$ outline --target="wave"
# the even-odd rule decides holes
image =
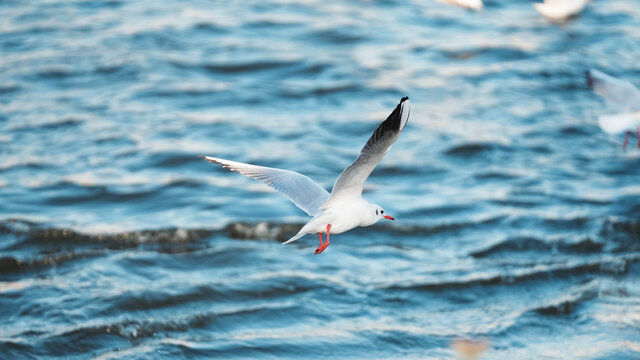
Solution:
[[[178,84],[150,85],[145,88],[137,89],[136,92],[137,96],[153,98],[161,97],[172,97],[170,98],[182,97],[205,96],[217,94],[227,90],[227,86],[222,83],[205,84],[187,83],[176,83]]]
[[[114,233],[103,233],[95,234],[85,233],[68,228],[49,228],[44,225],[20,219],[9,219],[0,222],[0,233],[17,235],[22,238],[21,244],[47,244],[53,242],[57,244],[77,244],[77,245],[94,243],[126,248],[143,244],[170,244],[194,242],[218,233],[227,235],[235,239],[265,239],[277,240],[298,231],[303,224],[287,224],[263,222],[256,223],[242,222],[234,222],[221,229],[195,229],[173,228],[153,230],[144,230]]]
[[[345,291],[339,284],[302,276],[277,274],[272,277],[266,278],[250,276],[246,279],[238,280],[228,280],[197,285],[184,288],[173,286],[169,289],[142,290],[123,294],[119,294],[111,299],[105,299],[111,306],[103,312],[107,314],[118,314],[124,311],[128,312],[140,310],[151,311],[180,306],[191,306],[195,303],[235,304],[239,302],[262,301],[267,299],[288,298],[293,296],[323,289],[328,292],[339,293]]]
[[[68,261],[100,256],[104,254],[104,251],[100,250],[93,250],[91,251],[87,251],[77,252],[73,251],[56,254],[43,255],[28,259],[20,259],[10,256],[0,257],[0,274],[5,273],[11,273],[32,268],[48,266],[57,266]]]
[[[101,335],[110,334],[129,339],[152,337],[158,332],[184,332],[194,328],[201,328],[212,322],[217,318],[218,314],[214,313],[203,313],[172,320],[148,320],[144,321],[134,320],[125,320],[118,322],[91,326],[77,327],[62,333],[56,336],[70,342],[95,335]]]
[[[454,60],[468,60],[473,58],[480,57],[479,61],[489,61],[493,62],[498,61],[515,61],[522,60],[532,57],[531,53],[523,49],[503,47],[480,47],[480,48],[457,50],[453,51],[449,50],[441,50],[441,52],[447,59]]]
[[[43,67],[34,72],[38,77],[42,79],[55,80],[59,80],[67,78],[78,74],[71,66],[65,65],[48,65],[50,66]]]
[[[56,266],[66,262],[104,255],[106,250],[123,250],[152,245],[156,251],[164,253],[173,253],[194,251],[202,248],[198,241],[214,234],[216,230],[196,229],[174,229],[135,231],[110,234],[89,234],[65,228],[47,228],[35,223],[21,220],[7,220],[0,223],[0,234],[12,234],[19,239],[15,242],[4,247],[4,251],[19,251],[23,249],[30,249],[35,245],[42,253],[25,259],[17,255],[0,257],[0,273],[10,273],[45,266]]]
[[[530,237],[519,237],[515,238],[509,238],[499,243],[492,245],[485,249],[473,252],[469,255],[475,258],[481,258],[490,257],[494,255],[501,255],[507,252],[514,252],[532,251],[545,252],[578,253],[582,254],[597,253],[603,249],[604,245],[589,238],[586,238],[575,243],[558,242],[552,243],[541,239]]]
[[[599,283],[595,280],[580,286],[569,293],[559,297],[546,304],[544,304],[533,309],[537,313],[543,315],[559,316],[560,315],[569,315],[583,302],[596,298],[599,293]]]
[[[253,222],[232,222],[221,228],[195,228],[191,229],[175,228],[130,231],[113,233],[88,233],[68,228],[47,227],[47,225],[23,219],[0,219],[0,234],[12,234],[21,238],[21,243],[37,243],[44,244],[54,241],[59,244],[77,244],[98,243],[118,247],[129,247],[141,244],[170,244],[194,242],[216,234],[222,234],[234,239],[250,239],[283,240],[300,229],[305,223]],[[559,241],[554,243],[534,237],[514,237],[480,250],[470,253],[472,257],[481,258],[508,251],[541,251],[558,250],[562,252],[591,254],[602,251],[605,244],[587,237],[576,242]],[[503,214],[481,219],[456,222],[444,222],[425,225],[412,223],[398,224],[381,224],[378,228],[382,231],[390,231],[404,235],[428,235],[482,226],[499,224],[508,219]],[[631,238],[640,237],[640,221],[625,221],[613,219],[605,222],[600,233],[604,237],[625,235]],[[572,229],[586,226],[590,219],[581,217],[568,219],[541,219],[549,225],[567,227]],[[636,246],[627,250],[637,250]],[[452,211],[459,210],[453,206]]]
[[[531,266],[524,270],[499,272],[492,274],[473,275],[465,277],[457,277],[449,281],[437,279],[420,280],[411,280],[401,283],[380,284],[379,288],[385,290],[435,291],[441,291],[468,287],[473,286],[513,285],[542,279],[566,277],[576,275],[583,275],[587,273],[614,274],[614,275],[625,274],[634,263],[640,262],[640,253],[633,253],[620,256],[607,255],[597,259],[588,261],[575,261],[543,265]]]
[[[511,149],[504,145],[497,143],[471,143],[467,144],[463,144],[451,147],[445,151],[446,155],[462,157],[469,157],[491,152],[498,150],[501,151],[508,151]]]
[[[283,241],[288,239],[291,234],[296,234],[304,224],[276,224],[265,222],[261,222],[257,224],[242,222],[230,223],[226,228],[226,230],[231,238],[238,239],[266,239]]]
[[[15,240],[4,245],[6,256],[0,257],[0,273],[12,273],[38,267],[56,266],[60,264],[103,255],[106,250],[124,250],[140,248],[161,253],[188,253],[212,247],[213,243],[207,239],[218,235],[226,238],[240,240],[262,240],[283,242],[302,227],[303,223],[234,222],[220,228],[213,229],[197,228],[193,229],[177,228],[131,231],[112,233],[88,233],[68,228],[50,228],[42,224],[16,219],[0,221],[0,234],[14,235]],[[470,252],[469,256],[478,259],[491,259],[524,252],[573,255],[578,254],[596,256],[602,254],[599,260],[588,260],[578,263],[536,266],[525,272],[504,273],[447,281],[408,283],[397,288],[442,289],[473,285],[489,285],[531,280],[544,276],[562,276],[584,272],[603,272],[624,273],[629,266],[637,261],[640,247],[635,240],[640,234],[640,222],[605,222],[601,235],[605,239],[610,239],[606,243],[587,237],[574,242],[565,240],[554,241],[533,237],[511,237],[483,248]],[[505,221],[503,215],[482,220],[428,225],[405,224],[401,226],[385,224],[378,226],[379,231],[420,237],[496,224]],[[34,246],[40,249],[40,254],[22,255],[26,249],[29,254]]]
[[[0,84],[0,94],[6,94],[19,91],[22,90],[22,86],[16,83],[3,83],[5,84]]]
[[[367,35],[363,33],[356,27],[343,26],[341,27],[333,27],[314,31],[308,34],[308,36],[321,42],[339,45],[353,44],[367,40]]]
[[[295,99],[302,98],[325,96],[340,93],[355,93],[361,91],[362,87],[360,84],[352,82],[328,82],[324,83],[319,83],[312,86],[291,86],[283,87],[278,94],[283,97]]]
[[[123,311],[159,309],[174,306],[196,302],[205,300],[210,301],[218,301],[226,296],[226,292],[206,286],[197,286],[197,287],[181,292],[178,294],[173,293],[175,289],[159,291],[146,291],[136,292],[131,294],[119,295],[112,301],[113,312],[117,313]]]
[[[257,60],[253,61],[234,61],[204,64],[200,66],[207,71],[213,73],[225,74],[242,73],[263,71],[294,66],[298,63],[298,60]]]
[[[200,312],[168,319],[161,317],[157,319],[144,320],[126,319],[114,322],[76,327],[63,331],[51,337],[49,340],[54,340],[57,338],[63,338],[67,341],[73,342],[74,338],[79,339],[89,337],[89,336],[110,334],[131,340],[158,336],[157,333],[184,332],[189,331],[195,328],[202,328],[221,319],[260,313],[285,310],[290,309],[295,306],[289,303],[272,303],[270,304],[249,306],[244,305],[222,311]]]
[[[623,232],[636,238],[640,238],[640,221],[620,221],[616,219],[608,220],[608,227],[612,230],[616,232]]]

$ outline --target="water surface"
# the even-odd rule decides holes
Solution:
[[[148,358],[253,358],[452,359],[451,341],[458,338],[489,339],[488,359],[626,359],[640,357],[640,222],[640,151],[621,148],[622,139],[605,135],[596,126],[597,115],[616,112],[586,88],[582,74],[590,66],[640,85],[640,6],[635,1],[619,0],[592,2],[577,20],[554,25],[536,13],[530,1],[486,1],[484,11],[470,12],[433,1],[246,1],[238,2],[116,1],[96,2],[54,0],[38,2],[0,1],[0,310],[0,352],[7,358],[133,359]],[[412,99],[411,118],[402,136],[371,176],[363,195],[398,219],[333,237],[329,249],[315,257],[316,236],[307,236],[288,247],[279,246],[307,220],[302,211],[263,185],[200,160],[202,154],[299,171],[330,189],[338,173],[352,161],[373,130],[405,94]]]

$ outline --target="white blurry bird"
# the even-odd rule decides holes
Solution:
[[[603,115],[598,118],[598,123],[602,130],[609,134],[614,134],[625,133],[624,148],[627,146],[630,134],[634,132],[638,135],[638,146],[640,149],[640,91],[628,81],[617,79],[602,72],[594,69],[585,70],[585,77],[589,88],[612,104],[620,106],[625,112],[611,115]]]
[[[478,10],[482,9],[483,5],[483,4],[482,0],[436,0],[439,1],[439,2],[464,8],[472,9],[474,10]]]
[[[360,226],[370,226],[382,219],[396,220],[386,213],[380,206],[369,203],[361,197],[365,181],[399,136],[407,123],[410,111],[409,97],[404,97],[389,116],[374,132],[361,151],[357,159],[339,175],[330,194],[318,184],[306,176],[292,171],[253,165],[207,156],[202,157],[208,161],[221,165],[225,168],[263,182],[286,196],[297,206],[313,217],[295,236],[282,244],[288,244],[307,234],[318,232],[320,243],[314,254],[322,253],[329,244],[329,233],[339,234]],[[322,233],[327,233],[326,242],[322,242]]]
[[[534,3],[534,7],[539,13],[548,18],[555,21],[563,21],[571,17],[578,15],[590,0],[544,0],[544,3]]]

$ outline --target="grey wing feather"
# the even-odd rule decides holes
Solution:
[[[400,102],[389,116],[374,132],[361,151],[358,158],[347,168],[340,174],[333,187],[330,199],[343,196],[361,196],[365,181],[399,136],[408,121],[410,110],[408,97],[403,97]]]
[[[327,201],[329,194],[324,188],[306,176],[296,172],[281,169],[259,166],[207,156],[202,157],[209,162],[221,165],[225,168],[242,174],[251,178],[262,181],[269,186],[285,195],[291,201],[297,206],[308,214],[312,216],[318,213],[322,205]]]
[[[597,94],[603,97],[608,101],[625,107],[627,110],[636,111],[640,111],[640,91],[634,85],[629,82],[615,78],[597,70],[592,69],[585,72],[585,77],[587,81],[587,85]]]

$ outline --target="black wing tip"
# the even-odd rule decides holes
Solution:
[[[400,130],[401,124],[402,103],[409,99],[406,95],[395,108],[385,121],[382,122],[374,132],[367,142],[367,145],[372,145],[380,138],[391,132],[395,133]]]
[[[586,69],[584,72],[584,76],[586,80],[587,85],[589,89],[593,89],[594,84],[594,80],[590,69]]]

